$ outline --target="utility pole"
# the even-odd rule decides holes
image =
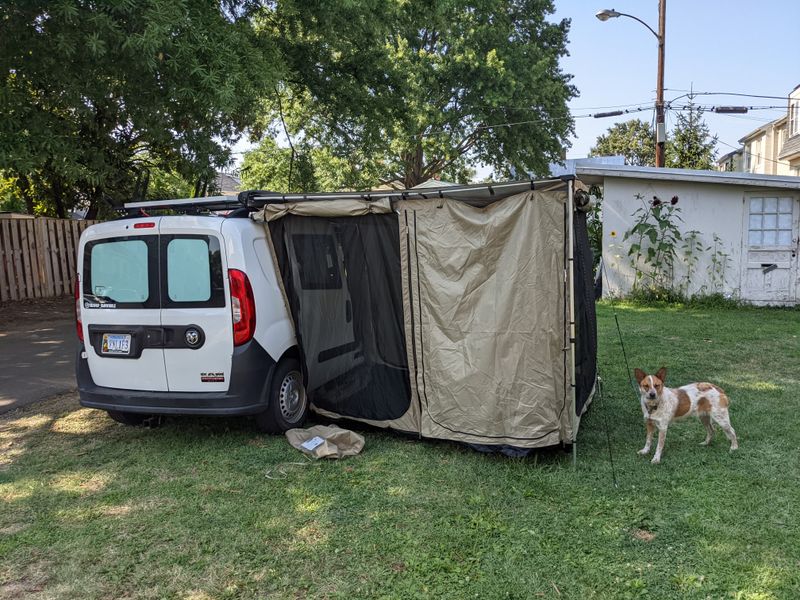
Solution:
[[[665,163],[665,143],[666,139],[665,118],[664,95],[664,73],[665,51],[665,22],[666,0],[659,0],[659,25],[657,38],[658,42],[657,90],[656,109],[656,144],[655,167],[664,167]]]

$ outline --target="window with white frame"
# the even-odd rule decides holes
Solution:
[[[761,163],[761,139],[756,139],[749,143],[746,150],[746,159],[745,170],[749,172],[756,172]]]
[[[751,197],[749,207],[749,246],[771,247],[776,246],[790,246],[792,242],[793,198],[759,197]]]
[[[792,136],[800,134],[800,99],[795,99],[790,102],[789,109],[789,135]]]

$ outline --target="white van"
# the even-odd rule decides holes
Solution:
[[[158,414],[203,415],[254,415],[260,430],[277,433],[302,424],[308,411],[308,399],[291,317],[288,313],[264,225],[251,221],[245,208],[227,214],[128,217],[88,227],[81,236],[78,254],[79,272],[75,288],[77,331],[82,344],[76,366],[81,405],[104,410],[116,421],[134,426]],[[321,276],[342,280],[341,253],[333,236],[320,231],[309,248],[327,266]],[[326,302],[339,303],[342,311],[351,310],[346,285],[312,285],[304,294],[327,294]],[[325,365],[307,365],[316,378],[332,378],[350,366],[330,361]],[[185,202],[214,210],[214,199],[195,199]],[[338,331],[330,333],[338,345],[349,333]],[[233,198],[221,198],[218,208],[226,208]],[[355,353],[339,357],[339,361],[353,362]],[[303,265],[301,256],[294,263]]]

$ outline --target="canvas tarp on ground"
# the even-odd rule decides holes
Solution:
[[[574,233],[585,235],[585,215],[572,212],[572,181],[447,190],[389,198],[378,195],[269,202],[254,218],[267,221],[302,353],[313,408],[324,415],[354,419],[427,437],[485,445],[531,448],[573,441],[582,408],[591,394],[595,375],[594,306],[590,290],[583,290],[587,257],[591,283],[591,255]],[[572,253],[583,261],[573,270]]]

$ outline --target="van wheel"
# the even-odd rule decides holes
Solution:
[[[279,363],[276,369],[271,384],[268,409],[256,416],[256,422],[259,429],[268,433],[282,433],[290,429],[302,426],[308,413],[308,400],[303,378],[298,360],[288,359]]]
[[[153,416],[146,414],[135,413],[119,411],[107,411],[110,418],[119,423],[130,426],[138,426],[147,425],[152,426]]]

